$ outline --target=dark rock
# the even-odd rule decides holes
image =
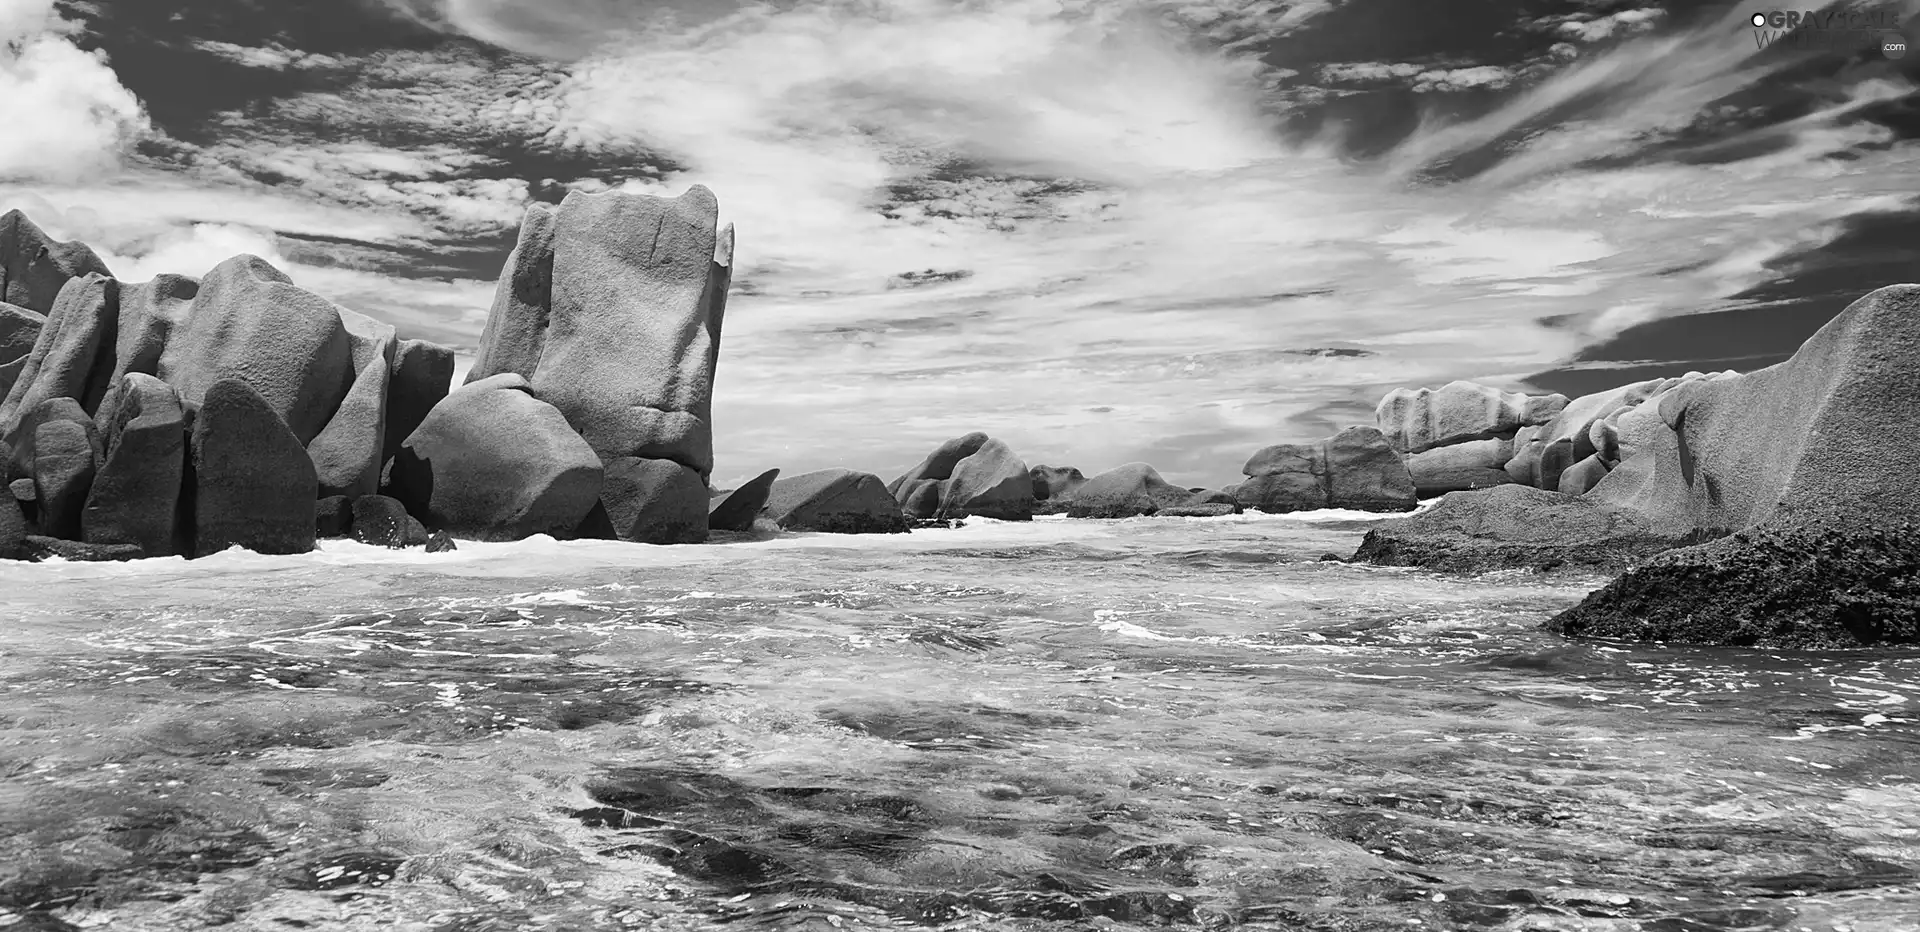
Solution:
[[[1495,438],[1462,442],[1434,448],[1406,457],[1406,466],[1419,497],[1428,498],[1451,492],[1487,488],[1513,481],[1504,468],[1511,457],[1509,440]]]
[[[599,459],[556,408],[535,398],[524,378],[510,373],[462,385],[438,404],[402,446],[393,467],[392,493],[428,524],[464,539],[515,540],[539,534],[570,537],[600,500],[603,470]]]
[[[772,482],[764,514],[783,529],[837,533],[896,533],[908,530],[907,522],[897,503],[880,480],[871,474],[836,467]]]
[[[35,433],[35,456],[33,462],[33,475],[38,505],[38,522],[43,535],[70,540],[81,539],[83,508],[97,469],[95,454],[97,442],[91,435],[92,423],[55,419],[40,424]]]
[[[146,555],[139,545],[127,543],[109,544],[84,543],[40,535],[31,535],[24,538],[24,558],[38,562],[53,558],[76,562],[120,562],[141,559]]]
[[[350,333],[336,305],[293,284],[287,276],[260,258],[243,254],[220,264],[202,280],[185,321],[167,340],[156,374],[178,391],[187,409],[198,409],[206,392],[217,382],[235,377],[249,383],[304,447],[321,434],[356,380],[355,336]]]
[[[1063,500],[1088,481],[1079,469],[1070,467],[1053,467],[1038,465],[1029,470],[1033,496],[1038,501]]]
[[[1569,636],[1782,649],[1825,649],[1920,643],[1920,537],[1911,523],[1834,525],[1816,518],[1802,523],[1760,525],[1727,537],[1663,554],[1634,568],[1547,623],[1550,630]]]
[[[246,380],[225,377],[206,387],[191,430],[191,457],[194,486],[194,555],[205,556],[237,546],[262,554],[295,554],[313,551],[317,533],[318,476],[303,444],[264,395]]]
[[[16,478],[30,478],[33,474],[33,464],[36,454],[36,437],[39,426],[52,421],[68,421],[84,425],[95,445],[96,462],[104,456],[92,419],[75,399],[66,397],[46,399],[31,409],[23,411],[17,423],[15,439],[11,445],[12,459],[9,465],[9,474]],[[0,443],[0,448],[7,447],[5,443]]]
[[[1071,494],[1067,512],[1070,517],[1105,519],[1152,515],[1165,508],[1179,507],[1191,503],[1194,494],[1183,488],[1167,483],[1153,467],[1144,463],[1130,463],[1100,474],[1088,480]]]
[[[425,545],[426,552],[431,553],[451,552],[459,550],[456,543],[445,531],[437,531],[430,536]]]
[[[717,231],[718,205],[711,191],[697,185],[673,199],[615,192],[567,195],[554,220],[551,306],[538,366],[530,381],[538,398],[556,407],[603,461],[624,457],[673,460],[689,467],[705,481],[712,468],[711,400],[724,306],[723,281],[732,262],[732,231]]]
[[[432,536],[423,523],[413,516],[409,515],[406,519],[406,530],[405,543],[407,547],[423,546],[429,542]]]
[[[88,419],[98,407],[108,388],[117,322],[119,286],[113,279],[94,274],[71,280],[59,294],[31,351],[25,358],[20,372],[0,409],[0,423],[5,438],[18,445],[24,429],[19,426],[24,414],[55,398],[74,398]]]
[[[586,515],[570,535],[570,539],[615,541],[620,539],[603,501],[596,500]]]
[[[316,504],[316,537],[322,539],[340,539],[350,536],[353,521],[352,514],[351,499],[343,495],[321,497]]]
[[[1026,464],[1005,444],[977,431],[942,444],[922,464],[890,483],[889,488],[909,518],[957,518],[975,515],[1006,520],[1031,520],[1034,507],[1034,482]]]
[[[1391,448],[1378,429],[1355,426],[1316,444],[1277,444],[1256,452],[1242,469],[1249,478],[1234,488],[1235,499],[1245,507],[1273,513],[1336,508],[1378,512],[1411,510],[1418,504],[1413,481],[1403,458]]]
[[[45,314],[0,301],[0,398],[4,398],[11,389],[25,358],[30,354],[46,322]]]
[[[21,560],[29,558],[24,544],[29,529],[27,519],[18,502],[0,501],[0,559],[13,560]]]
[[[466,377],[466,385],[500,374],[513,373],[531,381],[539,364],[546,337],[551,306],[554,262],[554,233],[557,215],[554,207],[537,201],[528,206],[520,227],[517,241],[498,280],[494,302],[482,335],[476,358]]]
[[[689,467],[671,460],[620,457],[605,462],[605,479],[600,498],[618,538],[633,542],[659,544],[703,543],[708,537],[708,502],[707,488],[700,475]]]
[[[750,531],[756,518],[766,506],[774,481],[778,478],[780,469],[769,469],[730,493],[710,499],[708,526],[713,530],[740,532]]]
[[[358,542],[393,549],[402,549],[409,544],[409,516],[404,505],[394,498],[377,494],[362,496],[351,501],[351,537]]]
[[[1610,573],[1679,544],[1678,539],[1661,535],[1639,513],[1586,498],[1510,483],[1489,490],[1449,493],[1423,513],[1387,520],[1368,532],[1352,561],[1391,566],[1414,566],[1453,572],[1473,573],[1514,568],[1550,569],[1567,568]]]
[[[123,378],[101,409],[105,452],[84,507],[81,539],[94,544],[136,544],[149,556],[164,556],[182,552],[187,544],[180,522],[180,502],[186,472],[187,444],[185,415],[175,390],[153,376],[132,372]]]
[[[1397,389],[1382,398],[1375,411],[1377,426],[1395,451],[1412,454],[1465,441],[1510,436],[1520,427],[1547,424],[1569,403],[1564,395],[1531,396],[1505,392],[1472,382],[1454,381],[1439,389]]]
[[[1589,456],[1563,471],[1558,482],[1558,491],[1566,494],[1584,495],[1603,480],[1608,471],[1608,467],[1598,454]]]
[[[59,293],[69,280],[91,274],[110,277],[111,273],[95,253],[83,243],[54,241],[17,209],[0,216],[0,300],[41,313],[49,313]]]
[[[355,353],[356,377],[321,432],[306,446],[313,461],[323,496],[341,494],[356,498],[378,493],[386,443],[386,420],[390,396],[390,382],[395,363],[395,340],[391,329],[383,326],[361,337]]]
[[[1239,507],[1230,503],[1199,503],[1163,509],[1156,513],[1160,517],[1218,517],[1239,513]]]
[[[455,355],[450,348],[422,340],[400,340],[396,347],[388,393],[386,416],[386,436],[383,446],[383,461],[394,457],[405,440],[422,423],[429,412],[450,392],[456,364]]]
[[[1579,447],[1573,439],[1559,439],[1547,443],[1540,448],[1536,470],[1532,485],[1543,490],[1558,491],[1561,475],[1582,457],[1575,457]]]

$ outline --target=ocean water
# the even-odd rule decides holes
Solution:
[[[1601,580],[1511,573],[1467,579],[1317,560],[1352,551],[1372,517],[1319,514],[1180,520],[990,522],[890,537],[793,535],[670,548],[539,539],[430,555],[335,542],[301,558],[230,553],[190,563],[0,565],[8,612],[0,627],[0,928],[505,930],[950,928],[993,929],[1193,928],[1603,930],[1905,930],[1920,927],[1919,654],[1808,655],[1566,642],[1537,627]]]

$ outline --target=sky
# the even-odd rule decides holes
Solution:
[[[238,252],[263,256],[314,292],[470,354],[525,205],[579,190],[676,194],[696,182],[713,188],[739,239],[715,396],[717,485],[769,469],[861,468],[891,480],[944,440],[979,429],[1008,442],[1027,462],[1100,470],[1145,460],[1182,485],[1228,484],[1253,451],[1366,423],[1385,390],[1470,378],[1506,387],[1588,392],[1649,375],[1771,364],[1859,294],[1913,276],[1920,54],[1890,61],[1870,34],[1765,49],[1748,5],[1598,0],[755,0],[0,0],[0,209],[18,207],[58,237],[88,241],[123,280],[204,272]],[[1906,20],[1920,3],[1872,6]]]

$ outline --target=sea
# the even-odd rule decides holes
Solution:
[[[430,554],[328,540],[312,555],[0,565],[0,929],[242,930],[1059,929],[1564,930],[1892,932],[1920,928],[1920,653],[1888,651],[1810,654],[1568,641],[1540,628],[1604,579],[1517,572],[1464,577],[1342,563],[1378,516],[1320,512],[1193,519],[986,521],[899,535],[756,534],[676,548],[537,538]]]

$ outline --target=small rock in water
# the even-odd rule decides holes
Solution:
[[[351,500],[346,495],[336,495],[320,498],[317,503],[316,531],[317,537],[325,539],[335,539],[348,537],[352,526]]]
[[[433,553],[456,551],[458,548],[451,536],[445,531],[439,531],[433,533],[425,543],[426,552]]]
[[[78,562],[114,562],[141,559],[146,554],[138,544],[89,544],[36,535],[30,535],[25,538],[25,548],[28,558],[37,562],[55,557]]]
[[[379,495],[367,495],[354,500],[352,504],[352,536],[356,541],[400,550],[407,545],[409,515],[404,506],[396,499]]]

